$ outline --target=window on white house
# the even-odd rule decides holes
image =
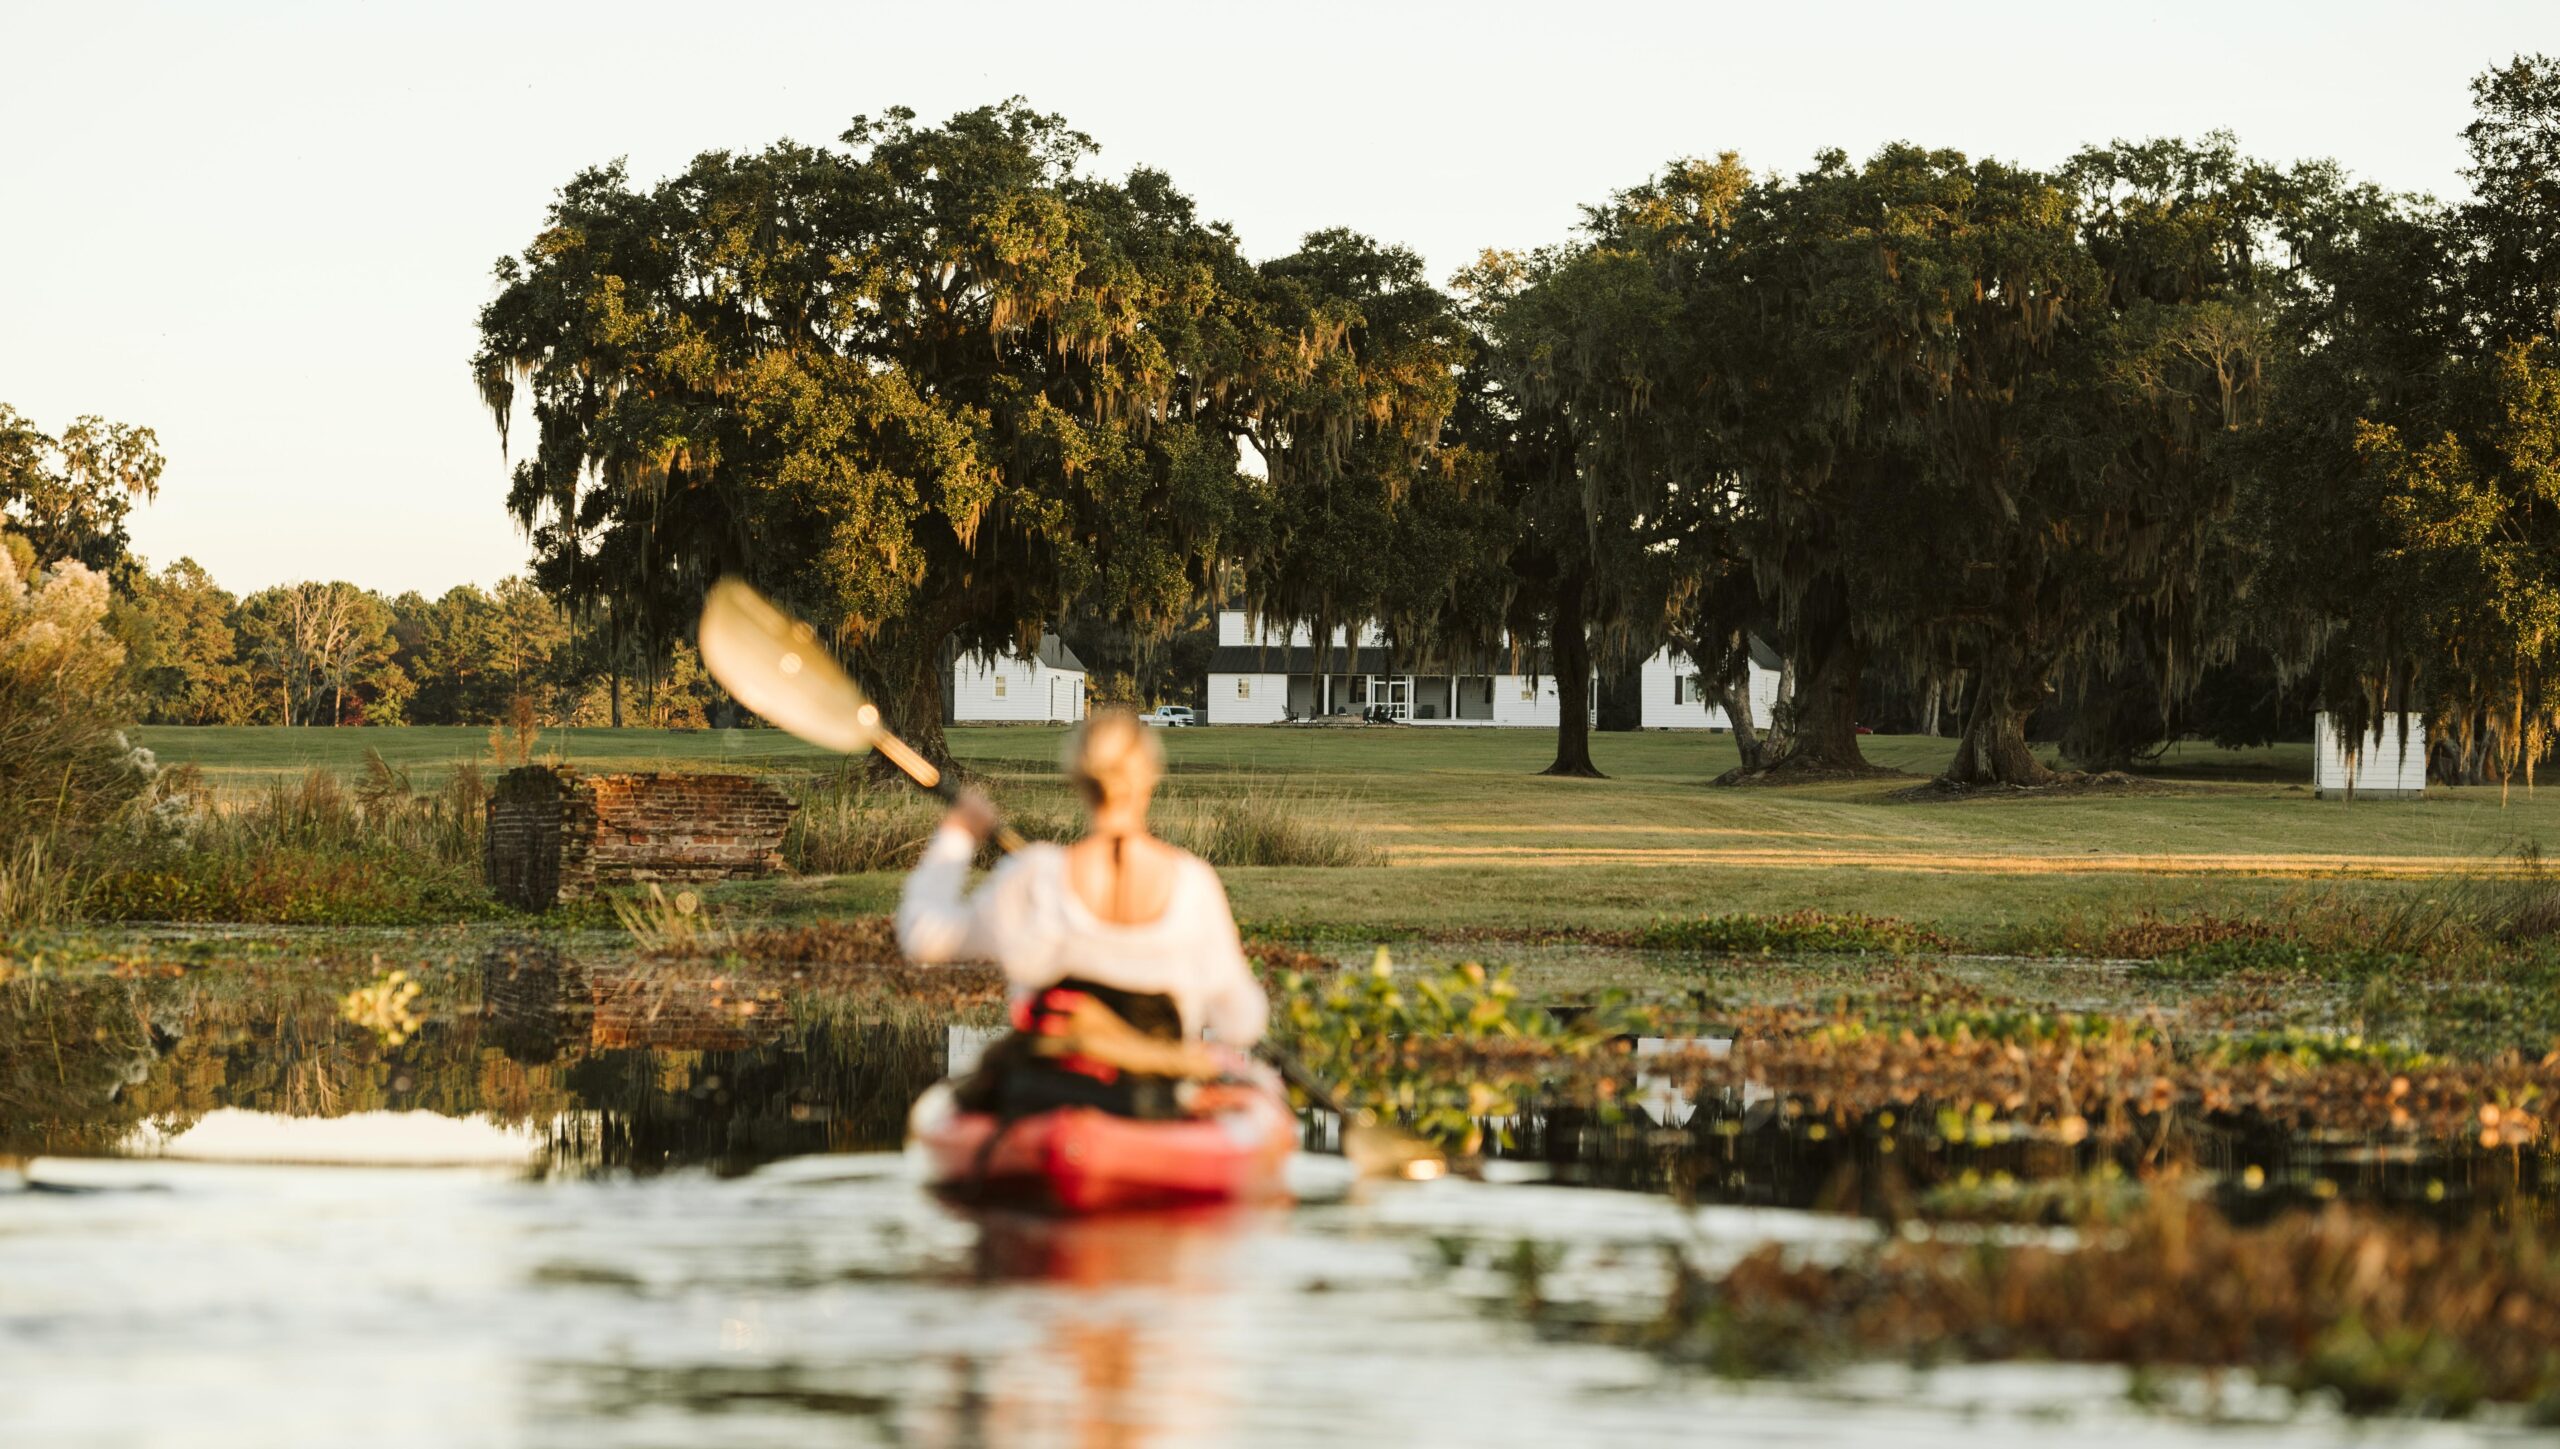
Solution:
[[[1673,705],[1678,706],[1686,702],[1685,693],[1686,681],[1684,677],[1675,674]]]
[[[993,677],[993,695],[997,698],[1006,698],[1008,681],[1004,675],[998,674]]]
[[[1238,676],[1236,684],[1236,693],[1238,698],[1251,698],[1251,680],[1249,676]]]

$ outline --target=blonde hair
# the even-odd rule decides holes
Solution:
[[[1062,768],[1092,807],[1148,797],[1163,774],[1163,753],[1155,734],[1128,709],[1112,708],[1098,711],[1071,732],[1062,751]]]

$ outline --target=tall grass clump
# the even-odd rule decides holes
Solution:
[[[1219,867],[1262,866],[1361,867],[1385,864],[1386,851],[1360,829],[1345,801],[1289,791],[1255,789],[1211,799],[1173,800],[1157,807],[1155,826],[1161,836]]]
[[[1161,837],[1198,855],[1214,866],[1366,866],[1384,864],[1385,853],[1349,820],[1345,801],[1282,791],[1255,790],[1233,795],[1162,801],[1154,810],[1153,827]],[[935,798],[901,785],[873,781],[858,770],[848,769],[783,784],[798,806],[782,846],[785,862],[795,873],[822,875],[905,870],[913,866],[939,823],[944,807]],[[1082,833],[1082,817],[1036,807],[1006,810],[1006,821],[1029,840],[1069,841]]]
[[[827,875],[902,870],[913,865],[939,822],[942,807],[935,799],[903,786],[873,784],[858,771],[847,769],[784,786],[798,806],[781,846],[786,865],[797,874]]]
[[[376,752],[368,751],[366,766],[351,786],[324,768],[272,784],[244,800],[225,800],[199,788],[164,787],[152,815],[158,834],[135,845],[130,858],[105,873],[87,893],[86,913],[102,919],[314,924],[404,924],[488,915],[493,909],[479,879],[488,790],[476,766],[459,765],[438,792],[419,792]]]
[[[39,924],[74,909],[84,868],[113,838],[149,785],[156,766],[148,751],[133,747],[120,730],[130,714],[119,678],[125,652],[104,627],[110,596],[105,577],[69,559],[40,570],[25,541],[0,534],[0,926]]]

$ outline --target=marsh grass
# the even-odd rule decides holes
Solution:
[[[495,912],[478,880],[488,790],[476,767],[457,767],[432,794],[413,790],[407,774],[372,753],[352,787],[332,772],[314,768],[297,779],[276,780],[244,800],[227,800],[180,780],[163,791],[149,830],[136,836],[121,857],[101,867],[79,902],[83,913],[97,919],[319,924],[392,924],[488,916]]]
[[[26,928],[50,926],[69,918],[76,909],[78,893],[74,874],[43,839],[24,841],[0,852],[0,928]]]
[[[786,832],[781,852],[790,870],[802,875],[835,875],[900,870],[911,867],[934,831],[942,811],[938,801],[910,788],[870,783],[859,770],[844,770],[785,781],[782,786],[798,807]]]
[[[1346,798],[1296,789],[1253,787],[1234,793],[1171,797],[1158,804],[1153,823],[1159,835],[1220,867],[1253,866],[1365,867],[1385,864],[1385,851],[1356,826]],[[876,783],[849,769],[787,782],[784,787],[799,806],[783,843],[784,860],[799,875],[835,875],[904,870],[912,867],[941,819],[943,806],[934,798],[903,786]],[[1027,839],[1064,842],[1081,834],[1082,821],[1045,798],[1012,802],[1005,819]]]

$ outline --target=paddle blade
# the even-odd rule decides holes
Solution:
[[[790,617],[744,582],[723,578],[708,591],[699,628],[699,647],[706,668],[739,702],[769,722],[810,743],[846,754],[867,753],[880,737],[880,715],[822,646],[813,627]]]

